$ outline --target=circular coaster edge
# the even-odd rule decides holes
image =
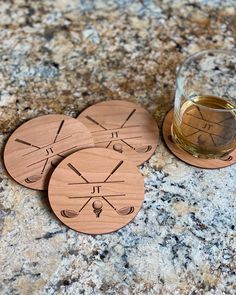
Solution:
[[[144,199],[144,178],[134,163],[118,152],[102,148],[89,148],[78,151],[72,154],[62,161],[54,171],[50,180],[48,195],[50,205],[54,213],[60,221],[70,228],[79,232],[87,234],[107,234],[118,230],[126,225],[133,220],[140,210]]]

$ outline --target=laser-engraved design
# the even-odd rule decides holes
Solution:
[[[158,129],[156,123],[148,113],[146,110],[133,103],[125,101],[112,100],[99,103],[92,106],[87,109],[79,115],[78,119],[82,121],[89,129],[92,133],[95,141],[95,146],[111,149],[128,156],[132,161],[139,165],[147,160],[152,154],[154,152],[158,142]]]
[[[122,208],[119,210],[118,210],[112,205],[113,204],[106,199],[109,197],[115,197],[120,196],[124,196],[126,195],[122,193],[120,194],[103,195],[101,196],[98,195],[94,196],[87,196],[71,197],[67,197],[72,199],[83,198],[89,198],[89,201],[86,202],[79,211],[80,212],[81,212],[92,198],[98,197],[102,197],[118,214],[122,215],[126,215],[130,214],[134,212],[134,206],[128,207],[128,210],[124,210],[124,208]],[[114,174],[123,163],[125,161],[121,160],[114,168],[102,183],[106,183],[110,177]],[[76,168],[70,163],[68,163],[67,166],[71,169],[87,183],[89,184],[90,182],[79,172],[77,168]],[[100,190],[101,186],[93,186],[93,192],[92,190],[91,194],[97,193],[95,192],[100,193]],[[123,182],[125,181],[121,181],[119,182]]]
[[[43,174],[47,166],[50,157],[55,157],[57,156],[65,158],[63,156],[58,154],[54,154],[53,147],[53,146],[50,147],[45,149],[46,153],[45,156],[48,158],[38,161],[40,162],[36,161],[36,162],[29,165],[28,167],[37,164],[42,161],[44,162],[40,175],[37,175],[33,177],[31,176],[25,179],[25,182],[28,183],[33,183],[38,181],[42,178],[42,174]],[[62,120],[56,133],[54,140],[49,145],[53,145],[53,144],[57,142],[57,138],[61,130],[65,120]],[[39,147],[35,145],[28,143],[27,144],[29,145],[37,148],[37,150],[40,150],[45,148],[43,147]],[[25,144],[26,142],[23,140],[16,139],[15,141]],[[49,162],[53,165],[51,166],[55,166],[55,160],[52,164],[53,159]],[[31,152],[31,153],[32,154],[34,151]],[[58,161],[58,157],[57,157],[57,161]]]
[[[39,149],[41,148],[35,145],[20,139],[16,138],[15,141],[26,145],[34,147],[38,149]]]
[[[125,225],[132,220],[139,210],[143,199],[144,190],[143,183],[143,178],[135,165],[120,153],[109,149],[101,148],[95,148],[91,149],[84,149],[72,154],[62,161],[55,170],[51,178],[49,185],[49,192],[48,194],[50,203],[53,210],[60,220],[71,228],[82,232],[94,234],[110,232],[116,230]],[[73,210],[73,217],[69,218],[64,212],[67,210]]]
[[[123,149],[122,144],[118,143],[115,143],[113,146],[113,150],[114,150],[121,153],[123,152]]]
[[[53,150],[52,146],[51,148],[46,149],[46,154],[47,152],[46,156],[47,156],[54,153]]]
[[[63,217],[68,218],[72,218],[77,217],[79,213],[74,210],[70,210],[66,209],[65,210],[61,210],[60,212]]]
[[[167,114],[164,121],[162,129],[163,129],[163,133],[164,139],[168,147],[175,156],[176,156],[183,161],[191,165],[198,167],[212,169],[224,167],[231,165],[235,163],[236,163],[236,150],[224,156],[219,159],[203,159],[195,157],[190,154],[182,149],[172,140],[169,140],[172,138],[171,131],[171,127],[173,120],[173,109],[167,113]],[[199,130],[192,132],[192,129],[190,133],[189,131],[189,136],[193,135],[193,136],[197,134]],[[232,118],[227,117],[224,121],[228,123],[228,120]],[[200,138],[200,140],[206,139],[202,136]],[[222,120],[217,122],[217,124],[222,123]],[[212,144],[212,139],[208,138],[208,139]],[[199,136],[196,140],[196,141],[199,140]],[[204,132],[202,135],[205,135]],[[207,134],[206,134],[207,137],[209,135]]]
[[[127,195],[123,193],[118,193],[120,194],[114,194],[102,195],[107,198],[107,197],[111,198],[109,197],[122,197]],[[88,198],[91,196],[89,195],[83,195],[85,196],[72,197],[70,196],[67,198],[72,199],[84,198]],[[93,196],[90,198],[98,197],[102,197],[99,195],[95,195],[97,196]]]
[[[104,199],[112,208],[116,210],[116,209],[107,199],[107,198],[114,197],[122,197],[126,195],[125,193],[113,194],[106,194],[98,195],[100,194],[100,190],[102,187],[101,185],[97,185],[92,187],[93,188],[89,195],[80,196],[70,197],[70,196],[67,198],[72,199],[85,198],[89,198],[89,201],[86,202],[79,211],[80,212],[82,211],[92,198],[96,198],[100,197]],[[67,166],[80,177],[88,184],[91,184],[91,182],[89,182],[75,166],[70,163],[68,163]],[[118,162],[118,163],[109,174],[103,182],[99,182],[102,183],[109,183],[108,180],[116,171],[120,168],[124,161],[122,160]],[[128,208],[133,208],[133,210],[129,210],[129,213],[125,212],[128,214],[121,214],[118,212],[123,212],[121,209],[116,212],[121,215],[125,215],[130,214],[134,212],[134,207],[130,207]],[[120,182],[124,182],[124,180],[119,180],[114,182]],[[70,183],[69,183],[69,185],[74,185]],[[77,184],[79,183],[74,183]],[[93,195],[95,196],[90,196]],[[101,211],[99,214],[100,215]]]
[[[92,190],[91,194],[97,193],[95,192],[100,193],[100,190],[101,186],[93,186],[93,192]]]
[[[100,215],[102,211],[103,203],[99,200],[97,200],[93,202],[92,207],[94,208],[93,212],[95,213],[97,218],[99,218]]]
[[[125,207],[118,209],[114,206],[113,206],[111,202],[109,201],[104,197],[101,197],[110,205],[108,206],[112,206],[110,207],[115,210],[118,214],[123,216],[128,215],[134,212],[134,208],[133,206],[127,207]]]
[[[84,177],[83,176],[79,171],[79,170],[74,167],[71,163],[68,163],[67,166],[79,176],[86,182],[89,183],[88,180]]]
[[[25,180],[26,183],[32,183],[36,182],[41,179],[42,176],[40,175],[34,175],[30,176],[27,178]]]
[[[112,131],[111,134],[110,139],[101,142],[97,142],[97,144],[102,143],[104,143],[109,142],[106,148],[108,148],[113,141],[121,140],[123,142],[130,148],[134,150],[136,150],[135,147],[134,147],[123,140],[136,139],[138,139],[142,137],[140,136],[131,137],[125,138],[120,138],[119,135],[119,131]],[[105,130],[109,130],[103,126],[99,123],[90,117],[89,116],[89,120],[96,124],[97,125],[101,127]],[[128,116],[128,117],[119,129],[122,129],[124,125],[128,120],[131,116]],[[88,115],[86,118],[88,119]],[[135,126],[131,126],[129,127],[133,127]],[[134,113],[133,111],[132,114]],[[151,145],[150,147],[152,148]],[[145,151],[146,152],[149,150]]]
[[[119,138],[118,131],[114,131],[116,132],[111,132],[111,138],[118,138],[118,136]]]
[[[220,158],[222,161],[232,161],[233,160],[233,156],[228,154],[225,155]]]
[[[208,123],[205,123],[203,127],[201,128],[203,129],[210,130],[211,129],[213,125]]]
[[[134,207],[124,207],[118,210],[117,211],[118,214],[121,215],[128,215],[134,212]]]
[[[106,128],[99,123],[95,120],[89,116],[86,116],[86,118],[95,124],[101,127],[102,129],[107,130],[107,128]]]
[[[136,110],[137,109],[133,109],[124,122],[121,126],[120,128],[123,128],[124,126],[135,112]]]
[[[211,116],[213,116],[213,111],[201,110],[199,106],[190,106],[183,115],[182,122],[183,127],[182,128],[184,136],[191,142],[195,144],[199,145],[203,147],[208,147],[212,145],[215,147],[219,147],[224,145],[234,137],[234,131],[229,124],[224,123],[230,119],[234,119],[233,115],[224,119],[221,118],[225,114],[214,112],[214,121],[212,121]],[[228,132],[226,134],[226,128]]]
[[[66,120],[62,120],[60,124],[56,135],[53,142],[54,144],[57,140],[57,138],[61,131],[63,125],[65,121]]]
[[[207,139],[206,139],[204,134],[201,134],[197,136],[197,143],[202,145],[206,143],[207,141]]]
[[[92,147],[93,145],[93,140],[91,135],[84,125],[79,122],[79,121],[64,115],[47,115],[32,119],[19,127],[8,140],[4,153],[4,157],[5,165],[10,175],[18,182],[30,188],[42,190],[47,189],[48,182],[51,174],[60,161],[72,152],[81,149],[79,148]]]

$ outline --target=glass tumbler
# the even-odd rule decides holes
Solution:
[[[236,53],[222,50],[204,50],[188,57],[180,67],[177,73],[177,77],[175,97],[174,116],[172,127],[172,136],[175,143],[181,148],[196,157],[209,159],[220,158],[224,157],[232,152],[236,147]]]

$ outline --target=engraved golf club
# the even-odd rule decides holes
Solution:
[[[104,197],[102,197],[110,206],[117,214],[125,216],[126,215],[128,215],[134,212],[134,208],[133,206],[127,207],[123,207],[119,209],[118,209],[114,206]]]
[[[119,209],[115,207],[112,203],[107,200],[108,194],[105,198],[105,196],[97,196],[95,197],[97,198],[101,198],[107,202],[112,208],[118,214],[123,216],[128,215],[134,212],[134,207],[132,206],[127,207],[123,207]],[[85,208],[92,198],[96,196],[89,197],[90,196],[81,196],[79,197],[68,197],[71,198],[89,198],[85,203],[80,209],[77,213],[77,211],[73,211],[73,213],[70,212],[70,210],[62,210],[60,214],[64,217],[70,218],[78,216],[81,211]],[[102,211],[103,203],[99,200],[95,200],[92,205],[92,206],[94,210],[93,211],[96,215],[96,217],[99,217]],[[90,183],[82,174],[79,170],[70,163],[66,165],[75,173],[85,181],[85,183],[89,184]],[[106,183],[111,176],[116,172],[118,168],[122,165],[124,161],[122,160],[118,162],[118,163],[115,167],[106,178],[103,183]],[[109,195],[112,196],[122,196],[126,194],[120,194],[118,195]]]
[[[61,215],[64,217],[69,218],[73,218],[78,216],[79,214],[85,207],[90,201],[92,198],[91,196],[80,209],[81,210],[77,211],[69,209],[65,209],[60,211]]]
[[[114,210],[115,211],[120,215],[126,215],[130,214],[134,212],[134,207],[126,207],[118,209],[114,206],[103,196],[102,197]],[[120,161],[117,165],[108,176],[105,180],[104,182],[108,182],[107,181],[111,176],[123,163],[123,161]]]
[[[138,147],[136,148],[123,139],[120,139],[120,142],[121,141],[130,148],[134,150],[138,153],[145,153],[149,152],[152,148],[152,147],[153,146],[149,145]],[[94,119],[89,116],[86,116],[87,119],[93,123],[100,127],[104,130],[106,130],[108,129]],[[116,151],[121,153],[123,152],[123,148],[122,144],[118,143],[115,143],[112,148]],[[124,128],[124,127],[127,122],[132,116],[136,111],[136,109],[133,109],[127,117],[123,123],[120,127],[120,129]],[[109,147],[113,140],[110,140],[106,147],[107,148]]]
[[[39,181],[43,176],[43,174],[48,162],[48,159],[46,159],[44,165],[42,169],[41,174],[38,174],[27,177],[25,180],[26,183],[33,183]]]
[[[41,173],[39,174],[32,175],[26,178],[25,181],[27,183],[34,183],[40,180],[43,176],[44,171],[48,163],[49,158],[46,158]],[[35,147],[37,150],[43,148],[41,147],[40,147],[24,140],[18,139],[16,139],[14,140],[25,145],[32,146],[30,147]],[[59,126],[53,141],[52,144],[56,143],[57,142],[57,138],[59,134],[60,133],[64,123],[64,120],[62,120]],[[59,161],[57,160],[59,159],[55,159],[51,161],[51,163],[52,167],[56,167]],[[62,155],[58,154],[54,155],[57,156],[64,158]],[[26,156],[28,154],[27,152]],[[35,164],[30,164],[33,165]],[[31,151],[30,153],[32,153]]]
[[[152,146],[150,145],[138,147],[136,148],[131,145],[124,140],[120,140],[132,149],[136,151],[138,153],[145,153],[149,152],[152,148]],[[114,150],[121,153],[123,152],[123,148],[121,144],[119,143],[117,143],[113,145],[113,150]]]
[[[33,183],[39,181],[43,176],[44,171],[46,167],[48,161],[45,161],[44,167],[43,168],[41,172],[41,174],[38,174],[27,177],[25,180],[26,183]],[[59,163],[60,161],[60,159],[53,159],[51,162],[51,166],[55,168]],[[63,159],[64,157],[58,154],[57,155],[62,157]]]
[[[73,210],[65,209],[67,210],[61,210],[60,212],[63,217],[69,218],[73,218],[79,215],[79,213],[77,211]]]
[[[144,146],[136,148],[135,147],[135,151],[139,153],[145,153],[151,150],[152,148],[152,146],[150,145],[146,145],[148,146]]]
[[[30,176],[27,178],[25,180],[26,183],[33,183],[39,181],[41,179],[45,169],[48,162],[48,160],[47,158],[42,169],[41,174],[38,174]]]
[[[26,183],[33,183],[41,179],[42,176],[40,175],[33,175],[31,176],[30,176],[27,178],[25,180]],[[15,141],[20,143],[26,145],[33,147],[37,148],[35,149],[40,149],[40,147],[30,143],[24,140],[23,140],[16,138]]]
[[[127,207],[123,207],[119,209],[118,209],[114,206],[104,197],[102,197],[111,207],[116,213],[123,216],[128,215],[134,212],[134,208],[133,206]],[[87,201],[79,211],[71,210],[61,210],[61,212],[60,212],[63,217],[69,218],[73,218],[78,216],[79,214],[84,208],[87,205],[90,200],[89,198],[89,201]],[[97,218],[99,217],[102,211],[102,209],[103,205],[101,201],[97,200],[93,202],[92,207],[94,208],[93,212],[95,213]]]
[[[27,177],[25,180],[26,183],[34,183],[38,181],[42,178],[42,175],[34,175]]]
[[[138,153],[145,153],[151,150],[153,148],[151,147],[153,146],[149,145],[138,147],[136,148],[123,139],[121,139],[121,141],[132,149],[136,151]]]

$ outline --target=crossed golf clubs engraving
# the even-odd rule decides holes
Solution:
[[[211,130],[214,125],[217,125],[225,128],[226,126],[221,124],[222,123],[228,120],[233,118],[233,116],[226,118],[217,122],[215,122],[208,120],[205,119],[199,107],[196,107],[197,110],[200,117],[194,115],[188,112],[186,112],[186,115],[191,116],[197,119],[202,120],[205,122],[204,127],[203,125],[201,130],[197,127],[192,125],[185,122],[183,122],[184,124],[197,130],[190,134],[185,137],[188,137],[194,135],[195,135],[200,132],[201,133],[207,134],[211,139],[212,143],[217,147],[218,146],[213,137],[214,136],[224,139],[226,139],[226,138],[218,134],[212,132]],[[205,142],[202,138],[202,134],[199,134],[197,138],[198,138],[197,144],[204,144]],[[228,127],[230,128],[230,126],[227,126]]]
[[[124,216],[124,215],[128,215],[134,212],[134,208],[133,206],[125,207],[118,209],[112,204],[112,202],[108,200],[108,198],[117,197],[122,197],[127,195],[124,193],[112,194],[92,196],[91,195],[92,194],[96,193],[96,189],[99,194],[101,186],[93,186],[93,190],[90,194],[90,195],[73,197],[68,197],[69,199],[86,198],[87,200],[78,211],[65,209],[60,212],[63,217],[72,218],[78,216],[84,208],[88,205],[91,200],[95,198],[96,199],[93,203],[92,206],[94,210],[93,211],[98,219],[98,217],[99,217],[102,212],[103,202],[102,204],[101,199],[105,201],[117,214]],[[66,165],[81,178],[85,181],[83,182],[73,183],[69,183],[69,185],[74,185],[93,184],[116,183],[123,183],[124,181],[125,180],[120,180],[108,181],[111,176],[120,168],[124,161],[120,160],[117,164],[106,178],[104,181],[96,182],[92,182],[88,181],[76,167],[70,163]]]
[[[108,144],[106,146],[107,149],[112,143],[116,141],[120,141],[131,149],[134,150],[139,153],[145,153],[151,150],[153,146],[149,145],[143,146],[136,148],[127,142],[126,140],[140,138],[142,137],[140,136],[125,138],[119,138],[119,134],[117,133],[120,131],[113,131],[116,130],[121,129],[134,127],[138,127],[139,125],[125,127],[125,125],[134,114],[136,111],[136,109],[133,109],[129,114],[125,120],[121,125],[119,128],[113,129],[108,129],[105,127],[100,123],[90,116],[87,115],[86,118],[87,119],[104,130],[105,131],[111,131],[111,137],[113,138],[102,142],[97,142],[97,144],[100,143],[104,143],[108,142]],[[122,144],[118,143],[117,143],[113,145],[113,149],[121,153],[123,152],[123,148]],[[100,131],[94,131],[91,133],[101,132],[102,130]]]
[[[42,178],[49,161],[50,158],[51,160],[51,164],[54,168],[57,164],[53,162],[53,158],[57,157],[66,158],[62,154],[77,147],[78,146],[74,146],[63,151],[59,153],[54,153],[52,145],[58,142],[68,139],[71,135],[58,140],[58,137],[60,133],[65,122],[65,120],[62,120],[59,125],[54,138],[53,141],[46,145],[42,146],[38,146],[34,144],[24,140],[16,138],[15,141],[22,144],[26,145],[30,147],[34,147],[36,149],[21,156],[25,157],[30,154],[32,154],[39,150],[44,149],[45,149],[46,153],[46,158],[35,162],[26,167],[30,167],[42,162],[42,168],[39,174],[33,175],[26,178],[25,181],[27,183],[32,183],[36,182]]]

